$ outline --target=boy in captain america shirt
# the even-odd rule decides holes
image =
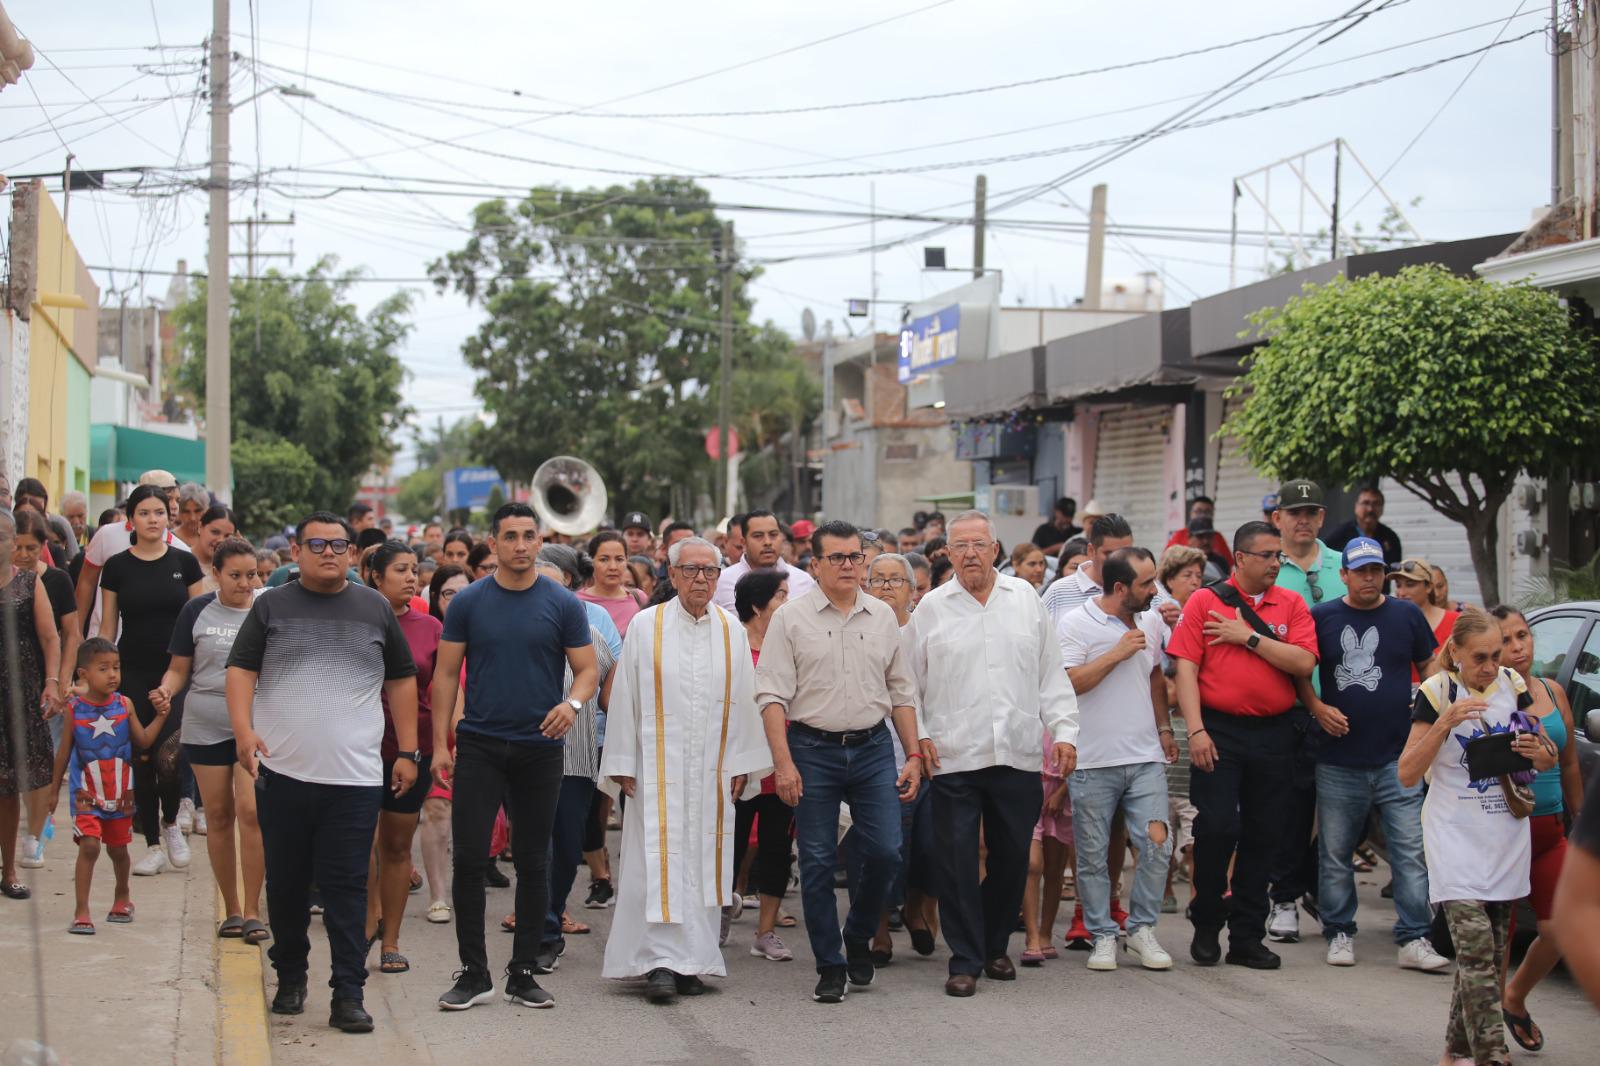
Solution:
[[[168,712],[160,709],[149,725],[141,725],[128,699],[116,691],[121,681],[120,657],[115,643],[102,638],[90,638],[80,646],[75,666],[74,693],[70,700],[70,727],[64,729],[55,762],[50,809],[57,809],[64,780],[70,782],[74,835],[80,849],[75,876],[76,910],[70,933],[92,936],[96,930],[88,912],[91,877],[102,846],[109,852],[116,880],[114,902],[106,920],[115,923],[131,923],[135,909],[129,897],[129,857],[134,799],[132,780],[133,745],[147,749],[158,737]]]

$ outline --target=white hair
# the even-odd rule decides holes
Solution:
[[[987,527],[990,539],[998,539],[997,531],[989,515],[981,510],[972,509],[961,512],[947,521],[944,526],[947,536],[956,524],[963,522],[982,520]]]
[[[713,543],[699,536],[690,536],[674,543],[668,551],[668,560],[670,565],[677,567],[683,550],[690,546],[707,548],[715,558],[719,567],[722,563],[722,558],[719,551]]]
[[[208,490],[201,484],[194,482],[189,482],[181,485],[178,490],[178,496],[180,507],[183,503],[194,502],[200,503],[203,509],[208,509],[211,505],[211,496]]]
[[[70,504],[83,504],[87,514],[88,500],[84,493],[76,490],[72,490],[63,494],[58,502],[58,512],[63,512]]]
[[[872,562],[869,572],[883,562],[891,562],[899,564],[904,571],[906,579],[910,585],[915,586],[915,576],[910,561],[903,555],[897,553],[885,552],[876,557]]]

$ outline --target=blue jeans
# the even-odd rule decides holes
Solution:
[[[867,943],[875,933],[900,864],[901,808],[896,788],[894,750],[886,727],[864,744],[849,747],[831,743],[798,730],[788,731],[790,753],[801,777],[803,793],[795,813],[802,901],[808,935],[818,971],[846,965],[843,943]],[[834,877],[838,845],[839,807],[842,802],[849,803],[862,873],[841,934]]]
[[[1112,822],[1118,809],[1123,809],[1128,839],[1139,855],[1131,893],[1128,928],[1154,927],[1159,919],[1172,846],[1165,763],[1145,762],[1124,765],[1075,770],[1068,779],[1077,855],[1077,891],[1083,908],[1085,925],[1092,934],[1114,936],[1120,931],[1110,912],[1110,886],[1108,852]],[[1150,842],[1149,827],[1155,822],[1167,827],[1164,839],[1159,845]]]
[[[1316,769],[1320,850],[1320,904],[1323,935],[1330,940],[1338,933],[1356,935],[1357,900],[1351,858],[1353,850],[1363,840],[1369,811],[1375,806],[1382,820],[1393,879],[1397,919],[1393,932],[1397,945],[1429,935],[1432,915],[1421,825],[1423,790],[1421,783],[1408,790],[1398,782],[1396,761],[1377,768],[1353,768],[1321,764]]]

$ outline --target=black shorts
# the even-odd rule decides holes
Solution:
[[[237,759],[236,741],[230,739],[225,741],[209,744],[182,744],[183,752],[191,766],[230,766],[236,763]]]
[[[402,814],[419,814],[432,784],[431,769],[431,756],[424,755],[418,767],[417,779],[412,787],[402,795],[396,796],[389,786],[393,776],[394,760],[383,760],[383,778],[384,782],[380,810]]]

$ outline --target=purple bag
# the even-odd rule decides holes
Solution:
[[[1510,720],[1511,730],[1516,733],[1529,733],[1537,735],[1542,733],[1542,724],[1538,718],[1518,708],[1511,713]],[[1538,775],[1538,770],[1530,768],[1526,770],[1514,772],[1508,775],[1515,784],[1530,785]]]

